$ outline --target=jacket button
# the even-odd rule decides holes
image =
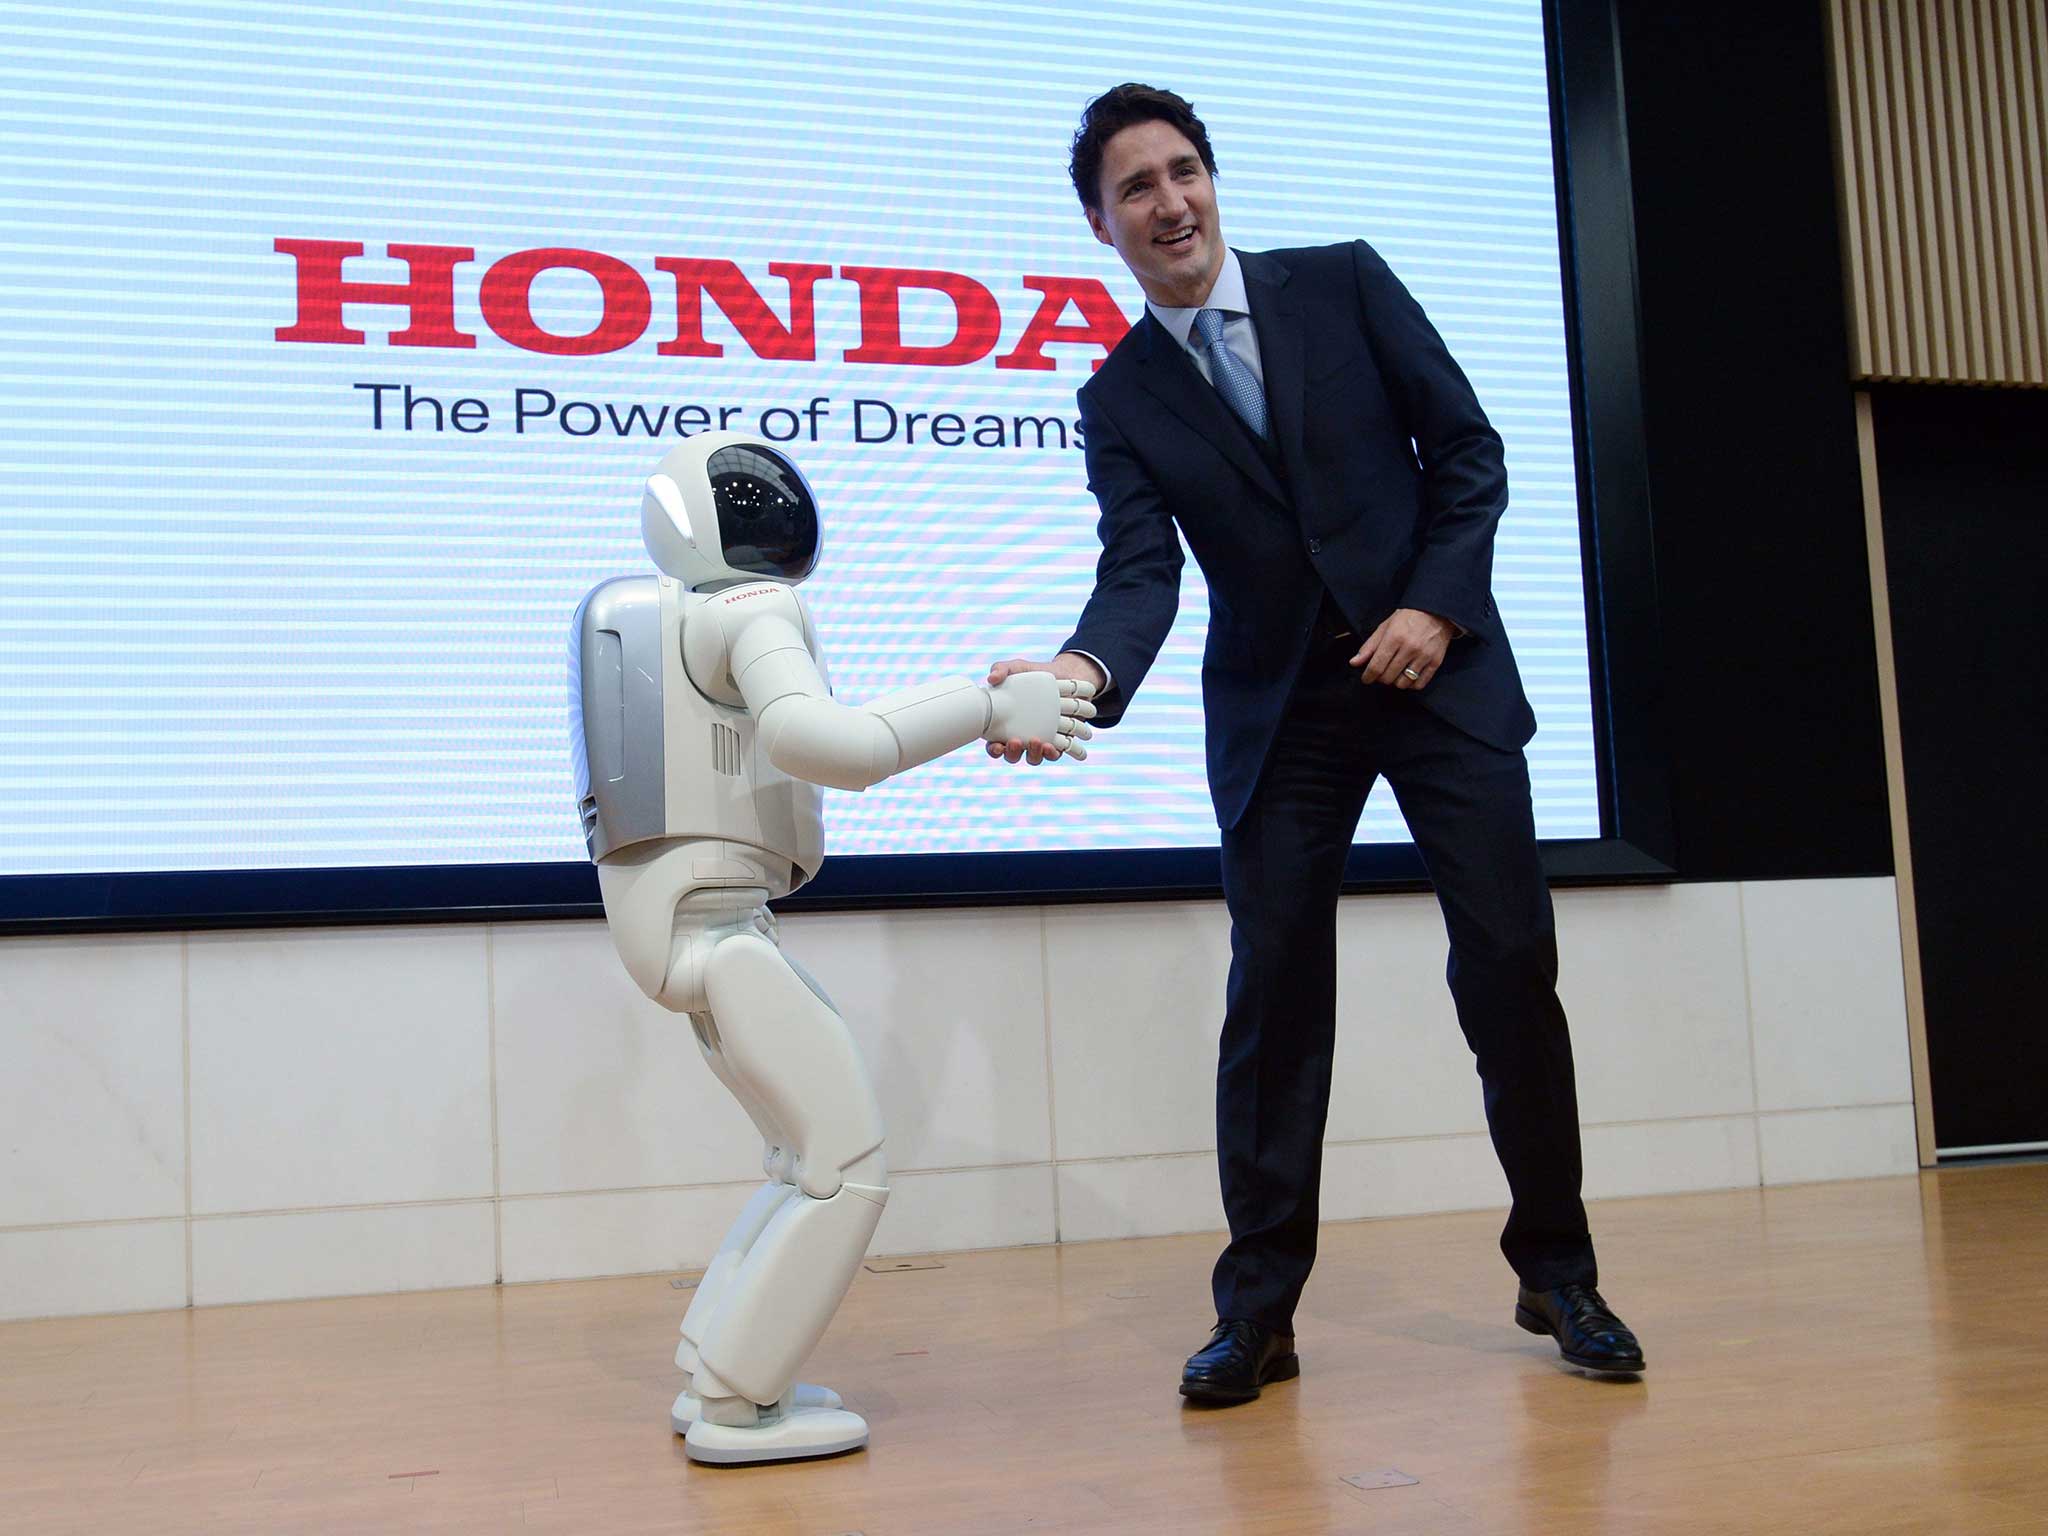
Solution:
[[[1311,554],[1319,553],[1321,545],[1319,539],[1311,539],[1308,544],[1308,549]]]

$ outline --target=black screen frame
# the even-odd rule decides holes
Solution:
[[[1554,884],[1660,883],[1678,878],[1669,745],[1663,717],[1663,652],[1645,435],[1635,233],[1618,29],[1612,0],[1546,0],[1544,8],[1568,358],[1584,554],[1601,837],[1543,842],[1544,865]],[[593,865],[572,862],[264,870],[0,876],[0,933],[132,931],[597,917],[603,914]],[[774,904],[783,911],[1213,898],[1222,890],[1215,848],[868,856],[829,859],[813,883]],[[1358,845],[1346,860],[1346,892],[1416,890],[1428,884],[1418,853],[1406,843]]]

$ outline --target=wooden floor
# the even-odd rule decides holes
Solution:
[[[1608,1296],[1644,1337],[1652,1374],[1638,1382],[1590,1381],[1557,1366],[1552,1346],[1511,1326],[1512,1284],[1492,1245],[1497,1215],[1449,1216],[1331,1226],[1298,1326],[1305,1376],[1235,1410],[1185,1409],[1174,1391],[1180,1360],[1206,1333],[1209,1236],[953,1255],[939,1268],[860,1276],[808,1376],[839,1386],[874,1427],[870,1450],[828,1462],[735,1470],[692,1467],[667,1427],[675,1324],[688,1297],[663,1277],[0,1325],[0,1531],[30,1533],[525,1531],[711,1533],[1431,1533],[2012,1533],[2048,1533],[2048,1167],[2034,1164],[1870,1182],[1601,1203],[1593,1210]],[[1343,1481],[1392,1469],[1419,1481],[1367,1491]]]

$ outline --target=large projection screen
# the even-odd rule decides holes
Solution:
[[[1246,250],[1368,238],[1428,308],[1506,442],[1513,503],[1497,540],[1496,593],[1541,724],[1530,754],[1540,836],[1594,838],[1602,831],[1543,20],[1537,0],[1436,4],[476,4],[0,4],[0,306],[7,410],[0,414],[0,876],[557,864],[583,859],[568,757],[564,652],[571,611],[593,583],[647,567],[637,536],[638,485],[678,435],[720,423],[787,441],[821,499],[827,559],[805,592],[845,700],[1054,649],[1088,594],[1096,549],[1072,394],[1143,303],[1113,252],[1090,237],[1066,178],[1066,142],[1088,97],[1132,77],[1180,90],[1211,127],[1225,236]],[[1128,718],[1084,765],[1011,769],[970,750],[861,795],[827,796],[832,856],[1211,848],[1198,678],[1207,599],[1190,563],[1176,631]],[[1368,807],[1360,843],[1406,840],[1384,791]]]

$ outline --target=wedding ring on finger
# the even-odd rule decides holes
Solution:
[[[1412,682],[1419,682],[1421,679],[1421,674],[1412,667],[1403,667],[1401,675]]]

